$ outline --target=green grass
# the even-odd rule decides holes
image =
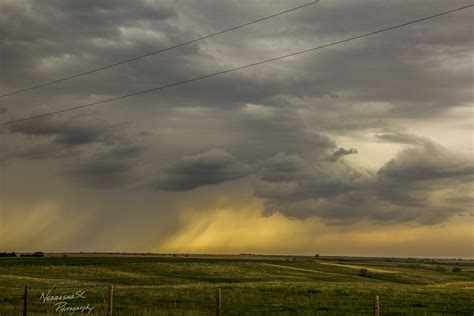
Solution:
[[[24,285],[30,285],[30,315],[56,315],[54,305],[40,302],[41,293],[56,285],[52,295],[69,294],[79,290],[85,290],[86,299],[75,299],[71,305],[93,305],[95,314],[104,316],[108,285],[114,285],[114,315],[212,315],[215,310],[215,288],[222,287],[223,315],[370,315],[374,294],[380,297],[381,315],[474,315],[474,268],[472,264],[463,264],[461,272],[451,272],[453,264],[423,263],[408,260],[309,258],[281,260],[281,258],[248,260],[240,259],[217,259],[146,257],[47,257],[43,258],[0,258],[0,315],[21,315]],[[370,278],[360,276],[360,267],[370,271]]]

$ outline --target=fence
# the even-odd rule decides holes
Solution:
[[[256,290],[246,286],[215,285],[199,287],[190,292],[186,287],[178,287],[174,293],[169,292],[169,288],[156,286],[131,288],[123,285],[92,284],[86,285],[57,284],[54,288],[47,288],[34,282],[26,286],[0,287],[0,316],[17,315],[70,315],[68,311],[58,311],[53,303],[59,302],[58,296],[74,293],[79,289],[84,290],[86,298],[68,301],[69,307],[91,304],[94,308],[91,315],[186,315],[303,315],[468,315],[473,316],[474,300],[467,292],[463,295],[445,293],[445,300],[435,296],[422,296],[426,293],[408,292],[404,295],[389,291],[379,290],[364,292],[350,290],[319,292],[314,289],[299,290],[290,288],[285,292],[275,291],[269,287]],[[49,292],[57,298],[45,303],[40,296]]]
[[[103,294],[106,298],[105,314],[108,316],[113,316],[113,311],[114,289],[112,285],[111,285],[106,288],[104,287],[105,290]],[[215,316],[221,316],[224,312],[222,308],[222,288],[219,287],[215,289]],[[30,302],[29,300],[31,287],[27,285],[24,287],[23,300],[23,316],[29,315],[29,306]],[[373,296],[373,316],[379,316],[380,312],[380,299],[378,295]]]

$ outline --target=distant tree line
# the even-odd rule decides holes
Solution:
[[[15,252],[0,252],[0,257],[45,257],[45,253],[41,251],[36,251],[38,252],[30,253],[23,253],[19,255]]]
[[[45,256],[44,252],[38,251],[37,252],[31,253],[29,253],[21,254],[20,257],[45,257]]]

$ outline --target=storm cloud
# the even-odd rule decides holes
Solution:
[[[182,191],[189,190],[206,185],[212,185],[241,178],[249,173],[249,167],[237,161],[233,157],[223,150],[212,150],[201,154],[181,158],[173,164],[165,169],[160,180],[155,184],[156,188],[169,191]]]
[[[104,218],[112,218],[114,229],[104,233],[102,246],[117,241],[133,216],[136,227],[149,227],[130,244],[140,250],[174,232],[184,208],[196,211],[224,206],[237,209],[245,203],[261,205],[265,216],[281,216],[348,227],[359,222],[386,225],[405,223],[416,226],[443,224],[460,215],[471,219],[473,201],[472,88],[474,84],[472,66],[472,8],[401,28],[270,63],[58,115],[4,126],[0,132],[7,190],[2,195],[11,209],[33,209],[38,201],[56,205],[73,205],[76,210],[93,210],[85,227],[91,237],[86,246],[93,248]],[[159,1],[1,1],[0,5],[0,44],[2,48],[0,95],[159,50],[303,4],[284,0],[255,2],[202,0],[173,2]],[[198,77],[329,43],[470,4],[468,0],[364,1],[328,0],[247,27],[75,79],[18,94],[0,98],[0,121],[4,122],[94,102]],[[58,208],[58,216],[68,216],[68,207]],[[72,238],[67,245],[83,245],[81,240]],[[151,223],[165,223],[157,230]],[[32,179],[24,186],[20,179]]]
[[[108,151],[94,154],[88,157],[84,157],[78,162],[74,163],[66,169],[65,174],[72,178],[72,179],[88,186],[96,187],[97,189],[102,188],[108,189],[123,186],[130,186],[137,180],[131,170],[136,167],[137,163],[146,149],[142,146],[136,145],[120,145]]]
[[[105,122],[97,119],[85,120],[81,119],[69,120],[58,120],[53,118],[53,119],[32,120],[8,126],[11,132],[25,135],[51,137],[53,142],[63,145],[70,145],[70,146],[87,144],[95,142],[112,143],[117,141],[116,137],[109,127],[105,126]]]

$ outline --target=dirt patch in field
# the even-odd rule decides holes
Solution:
[[[344,267],[357,270],[364,269],[366,269],[371,272],[386,273],[401,273],[398,271],[392,270],[388,270],[375,268],[364,266],[355,265],[341,264],[335,263],[319,262],[319,264],[326,265],[342,267]]]
[[[322,274],[322,272],[317,270],[308,269],[295,267],[281,265],[266,263],[260,263],[260,265],[268,266],[273,267],[284,269],[292,270],[297,271],[309,272],[314,273]]]
[[[446,282],[437,284],[429,285],[429,287],[438,288],[457,288],[470,289],[474,289],[474,281],[453,281],[449,282]]]

